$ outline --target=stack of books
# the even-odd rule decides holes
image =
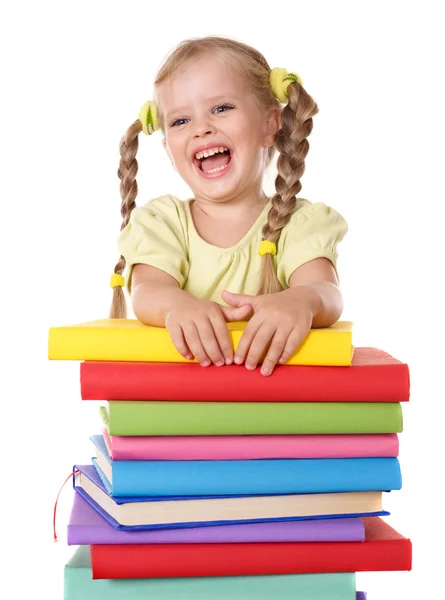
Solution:
[[[356,591],[355,573],[362,571],[411,570],[411,542],[385,522],[384,494],[401,488],[398,435],[402,430],[402,403],[409,400],[409,367],[380,349],[352,347],[352,322],[339,322],[329,328],[312,330],[290,360],[268,377],[236,365],[203,368],[194,361],[187,361],[177,352],[166,329],[142,325],[137,320],[104,320],[49,330],[49,359],[80,361],[81,399],[108,401],[101,409],[103,431],[91,437],[95,456],[89,465],[75,465],[73,472],[74,498],[68,530],[68,545],[79,546],[65,568],[65,600],[184,599],[248,599],[355,600],[366,595]],[[246,323],[227,324],[235,350]]]

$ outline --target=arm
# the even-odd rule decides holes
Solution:
[[[245,330],[237,349],[235,361],[238,365],[245,361],[247,369],[254,369],[265,351],[269,347],[267,354],[263,362],[261,373],[265,375],[271,374],[277,362],[286,362],[307,334],[311,328],[327,327],[337,321],[343,310],[343,302],[335,270],[331,262],[324,257],[312,260],[295,269],[289,280],[290,287],[277,293],[258,296],[252,296],[223,292],[223,298],[232,306],[241,306],[247,302],[251,304],[255,313]]]
[[[189,266],[187,252],[187,242],[181,222],[184,218],[182,203],[171,197],[163,197],[152,201],[146,207],[136,207],[132,212],[127,226],[120,232],[118,248],[128,266],[133,266],[132,271],[131,301],[134,313],[140,322],[149,325],[166,328],[177,350],[187,359],[195,357],[202,364],[208,365],[211,360],[215,364],[233,359],[233,350],[226,321],[242,320],[251,314],[252,308],[248,306],[238,309],[224,307],[217,303],[197,298],[182,289],[189,274]],[[168,266],[167,271],[163,269],[163,265]]]
[[[131,293],[132,307],[136,317],[144,324],[165,327],[165,319],[168,313],[175,307],[193,298],[193,296],[180,288],[177,280],[166,272],[158,268],[143,264],[136,264],[133,269],[132,276],[132,286]]]
[[[331,261],[326,258],[318,258],[304,264],[295,270],[292,274],[289,281],[290,286],[288,290],[284,290],[281,294],[286,294],[294,298],[296,302],[307,304],[308,309],[312,315],[312,327],[317,328],[328,327],[337,321],[343,312],[343,298],[340,290],[337,276]]]
[[[180,288],[177,279],[158,268],[143,264],[136,264],[133,269],[132,278],[132,307],[137,318],[144,324],[167,328],[177,350],[187,359],[195,357],[206,367],[211,362],[218,365],[229,364],[233,361],[233,350],[226,322],[242,320],[248,317],[251,312],[250,304],[240,308],[224,307],[214,302],[198,299]]]

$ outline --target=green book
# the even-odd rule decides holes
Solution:
[[[378,402],[306,402],[286,403],[222,402],[187,402],[129,401],[108,401],[108,410],[105,406],[100,407],[102,419],[108,430],[110,435],[121,436],[237,435],[288,434],[341,434],[398,433],[402,431],[402,411],[400,403]]]
[[[306,574],[296,575],[178,578],[146,579],[93,579],[90,558],[90,546],[79,546],[65,567],[64,576],[64,600],[246,600],[355,600],[356,596],[355,573]]]

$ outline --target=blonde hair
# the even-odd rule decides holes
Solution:
[[[313,125],[312,117],[319,111],[314,100],[298,82],[292,82],[287,89],[288,101],[281,111],[281,119],[280,128],[276,135],[274,144],[268,149],[267,164],[271,163],[275,150],[278,150],[277,168],[278,174],[275,180],[276,192],[272,198],[272,206],[268,214],[268,219],[262,231],[262,238],[276,244],[282,231],[297,208],[296,196],[302,188],[300,180],[306,167],[304,162],[309,149],[307,138],[311,133]],[[272,93],[269,80],[271,70],[266,60],[260,52],[245,44],[231,39],[219,37],[206,37],[185,40],[166,58],[159,71],[154,84],[155,88],[172,77],[178,68],[184,68],[202,54],[212,51],[224,55],[224,59],[229,61],[232,67],[242,72],[244,80],[249,84],[259,105],[265,110],[281,106]],[[118,172],[120,182],[122,224],[121,231],[128,224],[131,213],[136,205],[135,201],[138,189],[136,179],[138,168],[136,157],[138,146],[138,137],[143,128],[137,119],[127,130],[120,142],[120,162]],[[282,290],[276,274],[272,254],[267,254],[262,257],[262,269],[260,285],[257,294],[275,293]],[[115,287],[113,291],[113,300],[110,313],[110,318],[126,318],[126,304],[122,287]],[[115,273],[122,274],[125,267],[125,258],[121,256],[114,269]],[[160,125],[163,129],[162,107],[158,103]]]

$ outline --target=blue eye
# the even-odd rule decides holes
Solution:
[[[215,110],[219,112],[218,109],[231,109],[235,108],[234,105],[228,103],[224,103],[224,104],[217,106]],[[226,112],[226,110],[222,111],[220,112]]]
[[[215,114],[220,114],[227,111],[229,109],[233,109],[236,107],[235,106],[229,103],[225,103],[215,107],[212,111],[217,113]],[[174,127],[183,125],[188,119],[184,118],[180,118],[171,122],[168,127]]]
[[[177,120],[170,123],[169,127],[172,127],[183,124],[182,122],[184,122],[188,119],[180,118],[182,119],[177,119]]]

